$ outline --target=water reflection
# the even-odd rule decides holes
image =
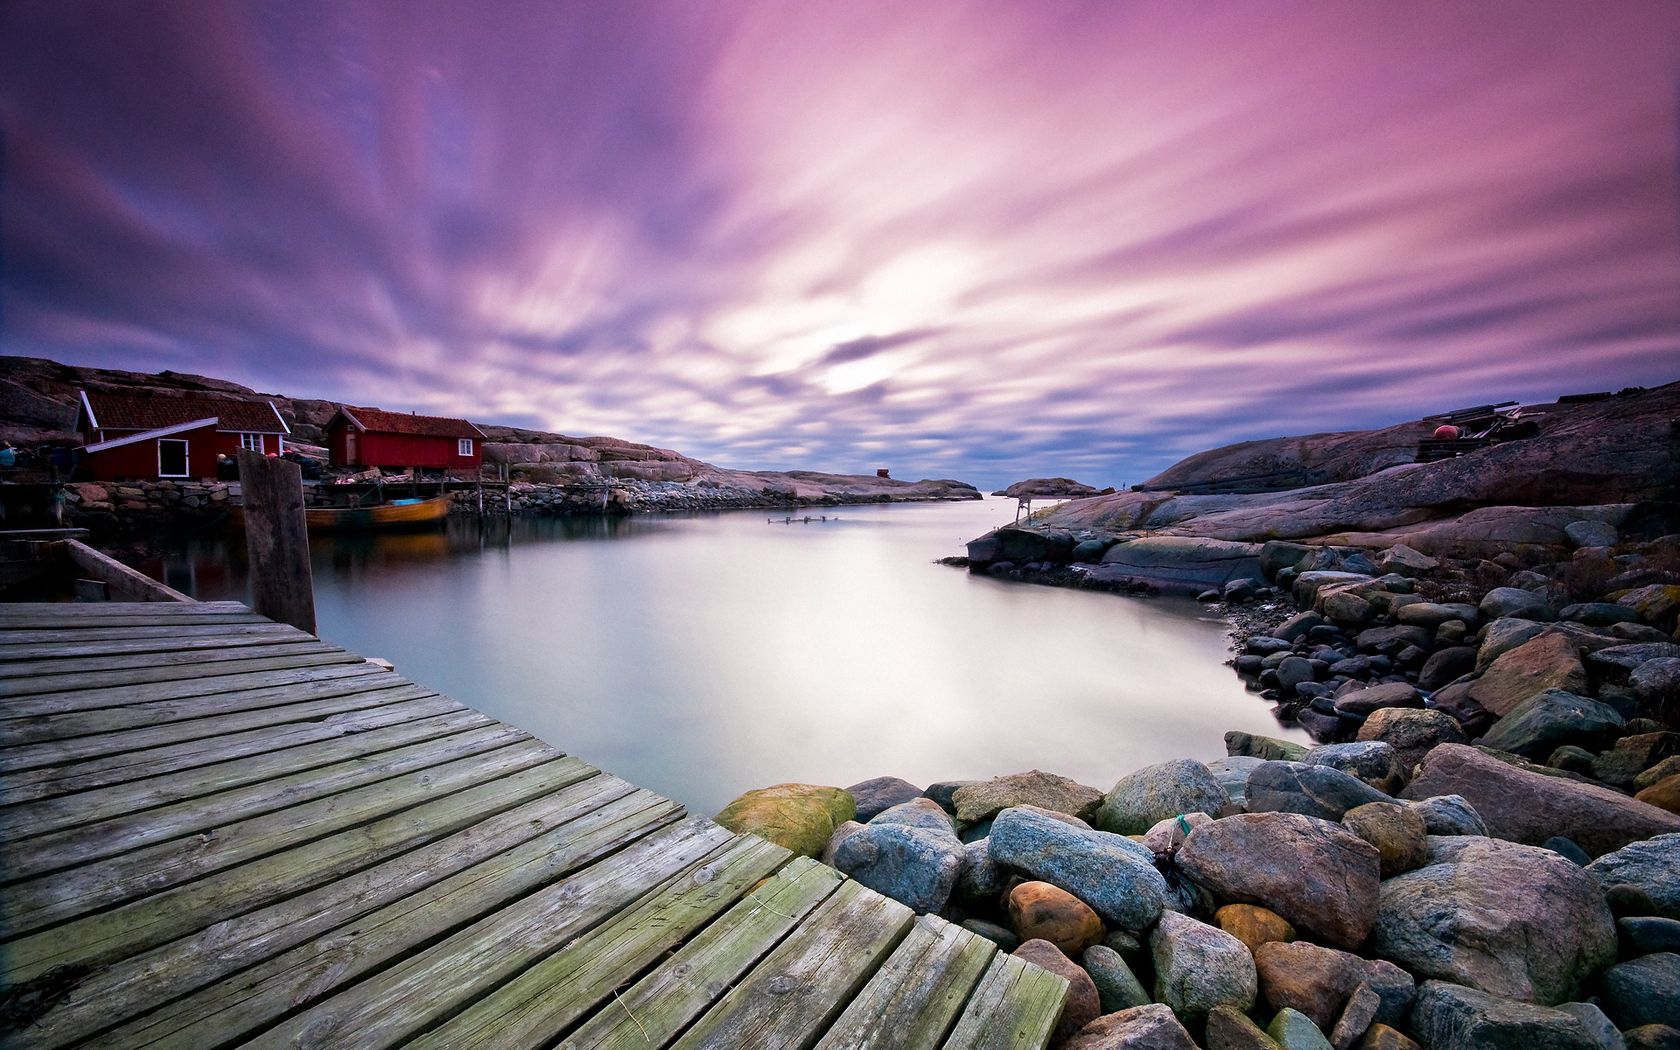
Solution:
[[[768,523],[764,512],[581,520],[452,521],[446,533],[311,538],[322,636],[368,654],[390,658],[404,674],[489,712],[627,778],[710,812],[744,788],[786,780],[844,784],[887,773],[918,782],[989,776],[1038,766],[1104,787],[1132,768],[1172,756],[1217,757],[1226,728],[1279,733],[1267,710],[1224,666],[1223,626],[1190,605],[1007,584],[931,563],[1007,517],[1014,503],[844,508],[825,522]],[[152,573],[202,598],[245,597],[243,553],[220,536],[178,544]]]

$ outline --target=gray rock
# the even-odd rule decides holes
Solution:
[[[887,776],[876,778],[852,785],[845,790],[853,796],[857,806],[856,820],[866,823],[879,813],[894,806],[913,800],[923,795],[922,789],[899,778]]]
[[[1520,703],[1496,723],[1480,740],[1480,744],[1538,760],[1547,756],[1556,748],[1566,743],[1597,749],[1619,732],[1624,724],[1622,717],[1612,708],[1593,699],[1557,689],[1547,689]]]
[[[1200,1020],[1214,1007],[1224,1005],[1246,1011],[1253,1006],[1257,992],[1257,978],[1253,958],[1240,940],[1216,927],[1173,912],[1165,912],[1148,939],[1156,973],[1154,997],[1171,1008],[1181,1019]]]
[[[964,865],[955,888],[957,898],[965,904],[988,906],[995,906],[1005,887],[1006,875],[991,857],[989,837],[975,841],[964,844]]]
[[[870,825],[883,825],[894,824],[950,834],[955,837],[956,828],[950,815],[931,799],[921,798],[919,794],[906,801],[880,811],[866,823]]]
[[[1153,1001],[1120,954],[1105,945],[1095,945],[1086,949],[1081,958],[1081,963],[1097,988],[1102,1011],[1106,1014],[1148,1004]]]
[[[1378,850],[1337,824],[1295,813],[1249,813],[1225,818],[1194,830],[1174,859],[1179,870],[1226,901],[1262,905],[1329,944],[1353,949],[1363,942],[1375,919],[1380,869]]]
[[[1680,954],[1663,952],[1643,956],[1614,966],[1605,972],[1603,980],[1604,1010],[1621,1029],[1653,1024],[1680,1027]]]
[[[1388,625],[1369,628],[1356,635],[1355,644],[1360,651],[1393,654],[1409,645],[1423,648],[1431,645],[1432,633],[1423,627],[1402,625]]]
[[[1589,685],[1587,675],[1571,639],[1559,631],[1549,630],[1500,655],[1469,685],[1468,696],[1489,713],[1501,716],[1508,714],[1524,700],[1545,689],[1557,689],[1583,694]]]
[[[1245,652],[1251,655],[1268,656],[1291,652],[1293,639],[1286,639],[1280,636],[1273,636],[1257,635],[1249,638],[1244,645]]]
[[[1273,637],[1292,643],[1296,640],[1307,636],[1311,629],[1326,623],[1322,615],[1315,611],[1308,610],[1299,613],[1287,620],[1273,631]]]
[[[1680,919],[1667,918],[1658,916],[1626,916],[1617,921],[1624,953],[1631,956],[1659,952],[1680,953]]]
[[[1547,625],[1530,620],[1511,618],[1495,619],[1489,623],[1482,634],[1475,670],[1484,670],[1500,656],[1547,631]]]
[[[1219,813],[1228,796],[1205,764],[1189,759],[1180,759],[1147,767],[1120,779],[1105,797],[1097,811],[1094,822],[1102,830],[1121,835],[1142,834],[1159,821],[1181,814],[1194,812]]]
[[[1680,920],[1680,832],[1633,843],[1598,858],[1587,869],[1607,895],[1619,888],[1636,893],[1649,902],[1651,914],[1673,920]]]
[[[1356,1040],[1362,1036],[1375,1019],[1382,1005],[1381,997],[1369,985],[1361,984],[1350,997],[1329,1035],[1330,1041],[1335,1050],[1350,1050]]]
[[[1396,573],[1407,576],[1415,576],[1427,574],[1439,568],[1440,561],[1403,544],[1397,544],[1382,551],[1377,555],[1376,562],[1377,569],[1383,573]]]
[[[1017,807],[1002,811],[993,822],[990,839],[990,855],[997,864],[1059,887],[1081,899],[1109,924],[1131,930],[1143,930],[1156,921],[1163,909],[1167,887],[1165,878],[1153,867],[1153,855],[1144,847],[1122,836],[1075,828],[1035,812]]]
[[[1605,630],[1607,634],[1615,638],[1634,643],[1669,642],[1669,636],[1660,630],[1641,623],[1614,623]]]
[[[1309,1017],[1291,1008],[1284,1008],[1276,1014],[1267,1029],[1267,1034],[1285,1050],[1333,1050],[1329,1041]]]
[[[1311,661],[1303,657],[1291,655],[1281,660],[1276,669],[1278,684],[1286,693],[1291,692],[1299,685],[1313,681],[1315,677],[1315,669]]]
[[[1434,748],[1444,743],[1465,743],[1467,739],[1460,723],[1450,715],[1438,710],[1418,710],[1399,708],[1386,708],[1372,713],[1356,733],[1358,741],[1382,741],[1393,747],[1403,768],[1409,772]]]
[[[1585,982],[1615,958],[1616,936],[1611,914],[1592,878],[1569,861],[1549,851],[1481,837],[1451,837],[1431,841],[1431,864],[1382,883],[1379,912],[1372,934],[1371,951],[1417,974],[1450,980],[1505,997],[1551,1004],[1574,998]]]
[[[1402,624],[1419,626],[1433,631],[1448,621],[1459,620],[1471,625],[1480,621],[1477,607],[1461,603],[1444,603],[1416,602],[1404,606],[1397,611],[1396,618]]]
[[[1496,996],[1471,988],[1434,980],[1423,983],[1412,1016],[1412,1029],[1424,1046],[1434,1050],[1598,1050],[1598,1044],[1577,1017],[1564,1011]]]
[[[1473,806],[1461,795],[1450,794],[1431,797],[1411,802],[1411,806],[1424,820],[1428,836],[1488,836],[1488,829]]]
[[[1209,1050],[1279,1050],[1280,1045],[1244,1013],[1229,1007],[1217,1007],[1208,1014],[1205,1032],[1205,1044]]]
[[[1020,944],[1019,937],[1006,927],[981,919],[969,918],[960,923],[963,928],[997,944],[1000,950],[1006,952],[1013,952]]]
[[[923,793],[923,797],[929,798],[948,812],[955,815],[954,791],[976,781],[943,781],[930,785]]]
[[[1391,796],[1338,769],[1327,766],[1288,762],[1269,762],[1253,770],[1248,783],[1248,804],[1251,812],[1281,812],[1296,813],[1337,822],[1348,809],[1373,801],[1392,801]]]
[[[943,829],[910,823],[883,822],[881,816],[841,841],[834,851],[834,866],[864,885],[898,901],[920,913],[938,912],[946,905],[964,866],[964,846],[949,826]],[[920,800],[937,811],[937,805],[928,800]],[[904,818],[921,819],[907,812]],[[941,810],[938,816],[948,821]]]
[[[824,848],[820,858],[822,863],[835,867],[834,854],[840,843],[857,831],[861,830],[864,825],[854,820],[848,820],[839,825],[831,835]]]
[[[1197,1050],[1194,1040],[1169,1008],[1163,1004],[1152,1003],[1098,1017],[1084,1026],[1071,1038],[1060,1046],[1060,1050]]]
[[[1670,657],[1660,657],[1640,663],[1628,676],[1628,686],[1647,710],[1657,710],[1665,702],[1680,702],[1680,658]]]
[[[1417,688],[1432,692],[1473,671],[1476,662],[1477,650],[1469,646],[1452,646],[1437,650],[1428,657],[1419,673]]]
[[[1568,838],[1561,836],[1554,836],[1542,844],[1542,848],[1549,850],[1561,856],[1580,867],[1586,867],[1593,859],[1581,847]]]
[[[1416,687],[1406,682],[1387,682],[1353,689],[1336,697],[1335,708],[1339,714],[1348,714],[1363,717],[1384,708],[1419,708],[1423,706],[1423,700]]]
[[[1559,620],[1576,622],[1591,627],[1607,627],[1620,623],[1636,623],[1640,621],[1637,611],[1617,603],[1605,602],[1590,602],[1567,605],[1558,611]]]
[[[1622,1032],[1627,1050],[1680,1050],[1680,1028],[1663,1025],[1644,1025]]]
[[[1597,1005],[1585,1002],[1571,1002],[1557,1005],[1556,1009],[1570,1014],[1578,1019],[1587,1033],[1602,1050],[1626,1050],[1626,1044],[1620,1032],[1615,1025]]]
[[[958,819],[970,824],[991,818],[1004,809],[1018,806],[1031,805],[1089,820],[1103,796],[1099,790],[1055,774],[1033,770],[968,784],[954,791],[952,797]]]
[[[1533,592],[1513,587],[1499,587],[1489,591],[1482,599],[1478,606],[1478,612],[1486,620],[1511,618],[1550,622],[1554,617],[1553,611],[1544,597]]]
[[[1599,673],[1632,672],[1642,664],[1652,660],[1680,657],[1680,644],[1669,642],[1647,642],[1605,647],[1590,653],[1587,660]]]
[[[1619,530],[1613,525],[1607,522],[1588,519],[1568,523],[1564,528],[1564,532],[1569,541],[1577,548],[1608,547],[1616,545],[1620,538]]]
[[[1609,789],[1517,768],[1470,747],[1444,743],[1429,753],[1420,771],[1402,793],[1410,800],[1457,793],[1470,802],[1493,836],[1537,846],[1557,834],[1569,837],[1593,856],[1607,853],[1650,836],[1680,831],[1680,817]]]
[[[1233,730],[1223,734],[1228,757],[1250,757],[1268,760],[1297,761],[1309,750],[1308,746],[1271,737]]]
[[[1221,759],[1217,759],[1206,764],[1209,770],[1225,792],[1231,802],[1239,806],[1246,807],[1246,789],[1248,780],[1254,769],[1263,763],[1265,759],[1243,756],[1234,755]]]
[[[1353,776],[1387,795],[1392,795],[1400,790],[1406,779],[1406,771],[1392,745],[1382,741],[1362,741],[1347,743],[1321,745],[1312,749],[1303,760],[1306,765],[1328,766]]]

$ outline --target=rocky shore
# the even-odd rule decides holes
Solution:
[[[743,794],[718,819],[817,857],[916,910],[939,914],[1069,979],[1070,993],[1053,1045],[1080,1050],[1205,1047],[1209,1050],[1472,1050],[1680,1048],[1680,516],[1674,506],[1680,386],[1595,403],[1554,406],[1537,437],[1435,464],[1410,464],[1419,426],[1248,445],[1193,457],[1167,474],[1186,491],[1123,493],[1075,501],[975,540],[957,563],[998,578],[1113,591],[1194,595],[1232,618],[1235,669],[1283,720],[1306,727],[1315,747],[1239,732],[1226,733],[1227,757],[1210,763],[1183,759],[1123,773],[1107,791],[1039,771],[921,787],[888,776],[843,788],[793,784]],[[1249,471],[1247,487],[1205,476],[1236,464]]]

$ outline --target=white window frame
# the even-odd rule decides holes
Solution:
[[[473,439],[469,438],[458,438],[457,447],[457,455],[463,457],[469,457],[473,455]]]
[[[186,438],[158,438],[157,444],[158,478],[186,478],[191,476],[190,443]],[[163,472],[162,455],[162,446],[165,442],[180,443],[183,447],[183,472],[178,474],[167,474]]]
[[[258,433],[241,432],[238,436],[241,450],[253,451],[261,454],[265,454],[265,435]]]

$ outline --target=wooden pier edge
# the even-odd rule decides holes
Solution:
[[[477,711],[234,603],[155,602],[0,606],[0,1046],[19,1047],[613,1047],[1030,1050],[1046,1046],[1067,994],[1067,981],[937,917],[921,916],[816,862],[719,826]]]

